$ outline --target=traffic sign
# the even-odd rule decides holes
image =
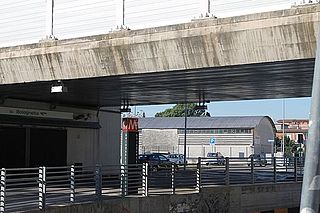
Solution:
[[[210,143],[211,145],[215,144],[216,141],[215,138],[211,137],[213,138],[210,138]]]

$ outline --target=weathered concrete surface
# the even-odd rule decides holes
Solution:
[[[76,205],[65,207],[53,207],[46,210],[47,213],[71,213],[75,212],[79,213],[98,212],[106,212],[115,213],[113,212],[132,213],[160,213],[169,212],[173,213],[184,212],[195,212],[204,213],[208,212],[223,213],[243,213],[259,211],[266,211],[278,208],[285,208],[298,207],[300,199],[301,183],[284,183],[282,184],[268,184],[240,186],[222,186],[210,188],[203,188],[200,194],[176,195],[168,195],[139,198],[132,198],[118,199],[89,204]],[[34,213],[40,211],[33,211]]]
[[[283,61],[287,60],[313,58],[315,51],[315,34],[319,20],[320,5],[313,5],[299,8],[221,19],[196,20],[190,23],[132,31],[118,32],[103,35],[19,46],[0,49],[0,84],[5,84],[63,79],[85,78],[153,72],[189,69],[264,62]]]

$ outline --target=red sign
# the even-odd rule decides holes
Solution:
[[[123,118],[122,121],[122,131],[127,132],[138,132],[138,118]]]

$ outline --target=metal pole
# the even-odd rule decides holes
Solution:
[[[100,165],[96,165],[95,170],[95,189],[96,195],[98,200],[101,200],[102,194],[102,176],[101,167]]]
[[[187,103],[185,103],[185,108],[184,113],[185,117],[184,122],[184,170],[186,170],[186,156],[187,152],[186,154],[187,150]]]
[[[54,6],[54,0],[47,0],[46,9],[47,9],[46,14],[46,38],[51,38],[55,37],[53,35],[53,22]]]
[[[44,208],[45,210],[46,202],[46,167],[39,167],[39,209],[43,210]]]
[[[71,165],[70,172],[70,201],[72,204],[75,200],[75,166],[73,165]]]
[[[306,144],[306,154],[303,181],[301,197],[300,212],[319,212],[319,198],[320,181],[319,170],[320,140],[320,89],[320,32],[318,27],[317,45],[315,65],[313,81],[312,92],[312,97],[311,104],[309,128],[308,133],[308,140]]]
[[[254,184],[255,183],[255,179],[254,166],[254,159],[252,155],[250,161],[251,162],[250,167],[251,165],[251,183]]]
[[[127,179],[128,178],[126,172],[125,165],[122,164],[120,167],[120,171],[121,177],[120,181],[121,185],[121,196],[124,197],[127,195],[128,189],[127,190],[128,186]]]
[[[277,183],[277,166],[276,157],[273,157],[273,173],[274,183]]]
[[[172,164],[171,167],[171,193],[174,194],[175,194],[175,171],[176,170],[175,166],[176,168],[175,164]]]
[[[229,165],[229,157],[226,157],[225,172],[225,184],[228,185],[230,184],[230,177],[229,168],[230,170]]]
[[[148,163],[143,163],[143,196],[147,197],[148,195]]]
[[[197,169],[197,183],[196,190],[199,194],[200,193],[201,187],[201,157],[198,158]]]
[[[125,0],[121,1],[123,2],[122,5],[122,26],[125,26]]]
[[[297,176],[298,178],[297,173],[297,157],[294,157],[294,179],[296,183],[298,180],[298,179]]]
[[[4,168],[1,169],[0,184],[0,213],[4,213],[5,211],[5,204],[6,188],[6,169]]]
[[[285,99],[283,99],[283,105],[282,103],[283,109],[283,123],[282,132],[283,136],[282,141],[282,145],[281,147],[283,155],[284,157],[285,149],[285,123],[284,125],[285,119]]]

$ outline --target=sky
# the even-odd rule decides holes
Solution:
[[[239,101],[217,102],[211,102],[208,106],[208,112],[213,116],[270,116],[273,120],[275,122],[280,119],[297,119],[308,119],[310,110],[311,98],[292,98],[290,99],[275,99],[261,100]],[[141,106],[133,107],[132,112],[142,113],[141,111],[145,112],[146,117],[153,117],[156,113],[164,110],[175,105],[151,105],[149,106]]]

